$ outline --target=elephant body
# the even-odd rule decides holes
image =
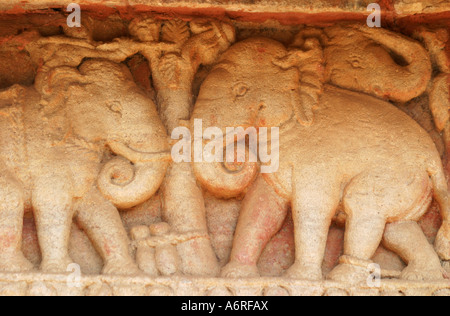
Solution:
[[[57,173],[62,177],[71,179],[74,197],[78,198],[83,197],[95,182],[100,169],[100,164],[103,158],[103,151],[100,147],[89,144],[69,135],[64,135],[67,128],[67,121],[64,116],[56,115],[50,119],[42,115],[39,93],[35,89],[16,87],[20,92],[21,103],[1,109],[0,130],[0,160],[4,168],[19,181],[25,195],[24,199],[27,209],[31,208],[33,184],[45,170]],[[65,136],[68,138],[62,141]]]
[[[203,129],[215,126],[224,131],[229,127],[279,127],[279,141],[267,144],[273,148],[279,147],[279,170],[273,173],[260,174],[253,183],[254,176],[248,176],[246,193],[235,234],[230,263],[222,270],[222,275],[228,277],[258,276],[257,262],[265,246],[282,226],[289,208],[292,207],[295,241],[295,263],[287,273],[291,277],[303,279],[322,279],[321,269],[329,227],[337,212],[341,210],[347,217],[344,256],[329,278],[356,282],[366,280],[370,272],[371,259],[382,240],[386,246],[399,254],[409,264],[402,277],[409,279],[442,279],[443,275],[439,257],[416,223],[427,210],[434,195],[440,206],[444,221],[436,243],[436,248],[445,261],[450,258],[448,220],[450,209],[447,185],[440,156],[430,136],[412,119],[389,103],[366,94],[350,91],[323,83],[323,51],[317,40],[306,40],[304,49],[288,50],[278,42],[264,38],[254,38],[237,43],[228,50],[203,83],[191,120],[203,119]],[[248,172],[251,167],[240,167],[238,173],[221,163],[203,173],[200,167],[195,168],[198,179],[208,189],[219,196],[227,184],[222,180]],[[350,68],[349,79],[357,81],[361,68]],[[371,77],[363,92],[370,92],[377,81]],[[427,71],[414,81],[413,86],[430,75]],[[412,43],[404,43],[405,47],[419,47]],[[408,54],[426,56],[421,52],[408,52]],[[386,66],[393,62],[387,55]],[[382,95],[391,95],[387,88]],[[212,169],[217,173],[215,177],[210,174]],[[364,74],[370,73],[370,69],[365,69]],[[384,78],[377,78],[380,85]]]
[[[301,187],[321,188],[329,195],[324,185],[339,191],[336,196],[341,200],[358,195],[368,195],[378,206],[377,196],[381,196],[386,206],[386,218],[388,222],[400,220],[418,220],[427,209],[427,204],[416,214],[407,213],[415,208],[416,203],[429,199],[432,187],[429,177],[440,173],[441,165],[440,156],[431,138],[417,123],[404,113],[390,104],[367,95],[360,94],[326,85],[315,113],[314,125],[306,127],[293,120],[280,128],[280,143],[279,147],[280,167],[277,172],[261,175],[271,184],[282,197],[291,198],[296,190],[296,182],[304,183]],[[391,196],[392,200],[387,204],[386,196]],[[319,194],[310,191],[308,195]]]
[[[142,203],[153,195],[161,184],[168,166],[168,147],[166,133],[152,101],[141,92],[132,79],[128,70],[118,64],[104,60],[91,60],[82,64],[79,69],[59,67],[37,75],[35,88],[13,87],[2,93],[0,113],[0,181],[0,240],[3,246],[0,252],[0,271],[23,271],[32,268],[20,251],[24,209],[32,209],[35,217],[42,256],[41,271],[56,273],[66,272],[72,262],[67,250],[73,218],[83,228],[105,262],[103,272],[110,274],[134,274],[140,272],[130,255],[128,237],[117,210]],[[110,156],[110,149],[118,156]]]
[[[326,241],[329,226],[338,209],[347,216],[347,227],[345,243],[346,257],[351,258],[350,263],[366,267],[378,247],[386,227],[392,230],[391,223],[408,222],[412,225],[427,212],[435,192],[439,201],[443,198],[437,193],[447,188],[439,154],[429,135],[412,119],[389,103],[367,96],[326,85],[315,114],[314,124],[310,127],[305,127],[294,121],[280,129],[280,168],[277,173],[261,175],[286,203],[290,202],[297,221],[296,242],[297,263],[287,272],[295,277],[308,278],[321,275],[320,265],[316,264],[316,270],[305,270],[303,262],[308,258],[322,258],[323,248],[317,243],[310,248],[307,243],[312,240]],[[404,278],[443,278],[439,260],[424,239],[416,243],[424,246],[426,254],[421,256],[430,264],[405,270]],[[348,275],[355,274],[341,258],[342,265],[329,275],[336,280],[348,280]],[[393,232],[396,238],[402,238],[403,232]],[[389,245],[389,235],[385,234],[385,244]],[[414,262],[409,256],[406,262]],[[411,239],[417,240],[421,233]],[[416,256],[423,251],[416,251]]]

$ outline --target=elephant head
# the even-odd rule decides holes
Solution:
[[[289,51],[279,42],[265,38],[254,38],[237,43],[224,54],[203,83],[191,119],[193,124],[201,118],[204,130],[210,127],[218,127],[225,136],[228,128],[235,127],[249,128],[254,126],[258,132],[262,128],[278,127],[293,117],[304,126],[310,126],[313,122],[313,107],[318,104],[320,92],[322,91],[322,50],[318,41],[313,39],[306,41],[304,48]],[[237,167],[228,163],[208,163],[196,162],[193,167],[197,177],[202,185],[219,196],[229,198],[239,195],[253,179],[258,170],[254,164],[247,163]],[[228,145],[225,140],[224,147]]]
[[[109,147],[117,156],[104,164],[99,176],[97,185],[102,194],[119,208],[128,208],[146,201],[155,193],[161,184],[168,166],[170,157],[166,130],[160,120],[154,103],[138,88],[126,66],[103,60],[94,60],[85,61],[78,69],[67,67],[60,67],[49,71],[37,78],[36,88],[44,97],[51,96],[45,103],[45,110],[49,114],[64,111],[70,125],[70,135],[89,144],[98,144],[100,148]],[[65,98],[64,103],[60,101],[61,95]]]
[[[324,30],[328,39],[324,53],[326,62],[325,73],[326,81],[343,88],[368,94],[398,102],[406,102],[424,93],[431,78],[432,67],[429,55],[425,48],[420,43],[394,32],[379,28],[364,27],[333,27]]]

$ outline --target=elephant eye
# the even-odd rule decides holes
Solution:
[[[122,114],[122,106],[120,102],[116,101],[111,101],[107,103],[109,109],[113,112],[118,114]]]
[[[236,97],[241,97],[246,95],[249,90],[249,87],[244,83],[237,83],[233,88],[233,92]]]
[[[356,55],[352,55],[350,60],[349,61],[349,62],[353,68],[363,68],[363,61],[360,57]]]

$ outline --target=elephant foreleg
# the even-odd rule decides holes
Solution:
[[[255,277],[259,276],[257,265],[260,256],[267,244],[272,238],[281,228],[285,220],[288,209],[288,202],[279,197],[270,185],[260,176],[247,193],[243,203],[241,212],[235,234],[232,251],[229,264],[222,270],[223,277]]]
[[[433,247],[428,241],[419,225],[415,222],[400,222],[387,225],[384,235],[383,245],[389,249],[400,255],[407,264],[408,262],[408,267],[403,271],[402,276],[403,279],[419,281],[442,280],[444,271],[441,265],[440,260]]]
[[[73,220],[73,198],[71,194],[72,190],[70,184],[66,182],[64,177],[49,177],[36,180],[32,199],[35,214],[38,237],[42,255],[41,270],[50,273],[65,273],[69,265],[73,263],[68,252],[68,248],[72,222]]]
[[[292,211],[294,224],[295,244],[295,262],[291,268],[287,271],[287,276],[298,279],[313,280],[320,280],[323,278],[322,269],[322,265],[325,253],[328,234],[332,219],[338,206],[340,196],[339,185],[330,182],[328,178],[319,179],[320,172],[314,172],[308,175],[304,172],[302,179],[294,179],[294,185],[292,205]]]
[[[31,270],[33,266],[24,256],[21,250],[22,242],[23,217],[24,211],[24,198],[22,189],[17,181],[5,171],[2,171],[0,175],[0,271],[19,272]]]
[[[77,202],[76,207],[76,219],[78,223],[85,231],[105,263],[103,270],[103,274],[130,275],[139,274],[140,271],[131,256],[129,246],[129,240],[118,211],[113,204],[104,198],[96,189],[92,189],[84,198]]]

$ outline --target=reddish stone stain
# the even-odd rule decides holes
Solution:
[[[419,223],[427,238],[432,242],[434,242],[434,240],[442,224],[442,217],[438,206],[435,201],[429,210],[422,218]]]
[[[213,114],[212,114],[210,120],[211,118],[211,122],[212,126],[218,125],[216,124],[218,123],[217,116]]]
[[[17,240],[17,237],[12,233],[7,233],[7,232],[0,235],[0,244],[2,249],[8,249],[12,247]]]
[[[151,71],[149,67],[148,62],[140,58],[136,57],[133,57],[128,63],[129,68],[130,68],[134,78],[137,83],[148,92],[152,92],[153,91],[152,84],[150,79],[151,75]]]
[[[326,272],[331,271],[338,263],[339,259],[343,252],[344,244],[344,237],[345,235],[344,230],[333,225],[330,229],[327,241],[327,245],[325,254],[324,258],[323,267]]]
[[[395,12],[394,0],[380,0],[376,2],[380,5],[380,6],[383,11],[386,11]]]
[[[5,14],[13,15],[16,14],[23,14],[28,12],[19,4],[16,4],[14,7],[8,10],[4,11]]]
[[[270,274],[274,267],[278,267],[284,270],[288,269],[294,262],[295,245],[294,238],[294,227],[292,217],[290,211],[282,227],[278,233],[272,238],[265,248],[263,252],[259,261],[259,265],[265,274]]]
[[[103,250],[104,248],[106,256],[110,256],[112,252],[112,251],[108,242],[105,242],[104,245]]]

